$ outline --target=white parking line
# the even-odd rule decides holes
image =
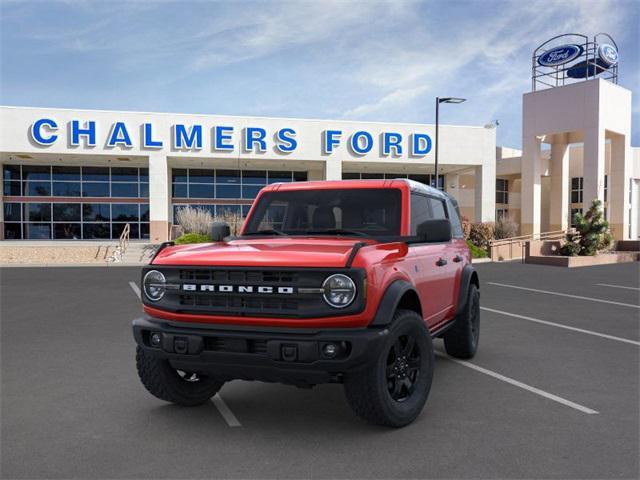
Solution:
[[[640,305],[630,304],[612,301],[603,299],[581,296],[549,291],[525,287],[506,284],[491,282],[487,282],[488,284],[497,286],[528,291],[539,293],[578,299],[583,300],[602,303],[610,304],[627,307],[638,309],[640,309]]]
[[[481,307],[481,309],[490,312],[512,317],[537,323],[551,326],[573,331],[621,342],[630,344],[640,346],[640,342],[610,335],[600,333],[592,331],[569,326],[552,322],[521,315],[485,307]]]
[[[529,385],[523,383],[495,372],[466,361],[459,360],[448,356],[440,352],[436,352],[436,355],[447,359],[453,362],[497,379],[517,387],[538,395],[574,409],[586,414],[598,414],[599,412],[550,393]]]
[[[241,427],[241,424],[236,417],[223,400],[219,394],[216,394],[212,399],[214,404],[224,419],[227,423],[229,427]]]
[[[597,283],[596,286],[603,286],[607,287],[623,289],[627,289],[631,290],[640,291],[640,288],[636,287],[625,286],[619,285],[609,284],[601,283]]]
[[[135,282],[131,281],[130,280],[129,284],[131,288],[139,299],[141,299],[141,293],[140,289]]]

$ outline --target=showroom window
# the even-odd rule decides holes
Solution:
[[[226,213],[246,216],[251,206],[250,202],[255,199],[260,189],[269,184],[276,183],[286,183],[307,180],[307,172],[293,171],[259,170],[209,169],[193,169],[173,168],[172,173],[172,199],[185,199],[194,200],[187,203],[173,203],[173,216],[175,224],[177,211],[187,206],[206,210],[214,216],[222,216]]]
[[[52,202],[4,202],[5,240],[105,240],[118,238],[127,223],[131,226],[131,239],[149,238],[149,205],[145,203],[75,203]]]
[[[130,223],[132,239],[149,238],[148,169],[134,167],[56,166],[26,165],[3,165],[4,207],[5,239],[117,239],[126,225]],[[11,199],[11,197],[43,197],[42,201],[20,198]]]
[[[148,168],[126,167],[60,166],[22,165],[3,165],[4,196],[99,197],[148,198]]]
[[[226,214],[239,214],[244,218],[248,213],[252,205],[224,204],[206,204],[191,203],[187,204],[174,204],[173,209],[173,213],[174,223],[176,223],[177,213],[179,210],[188,206],[190,207],[207,211],[213,216],[223,216]]]
[[[387,179],[398,179],[407,178],[422,183],[426,185],[435,186],[435,176],[430,174],[406,174],[384,173],[373,173],[367,172],[363,173],[343,172],[342,177],[343,180]],[[438,175],[438,190],[445,190],[445,175]]]
[[[76,239],[115,239],[119,237],[126,224],[130,224],[131,231],[130,235],[131,239],[149,238],[149,205],[138,203],[101,203],[29,202],[4,202],[5,239]]]

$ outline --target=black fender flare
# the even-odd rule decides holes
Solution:
[[[395,280],[387,288],[380,302],[376,313],[372,321],[369,325],[371,326],[378,327],[389,325],[398,306],[404,294],[409,291],[412,291],[417,294],[413,285],[405,280]]]
[[[460,285],[457,308],[456,312],[456,316],[461,314],[464,310],[466,306],[468,299],[468,294],[470,286],[473,282],[479,289],[479,278],[476,271],[470,263],[464,266],[461,276]]]

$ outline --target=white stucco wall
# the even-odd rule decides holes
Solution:
[[[0,163],[148,166],[150,177],[150,219],[152,241],[163,240],[170,217],[171,167],[306,170],[309,180],[341,179],[343,170],[360,171],[375,171],[379,173],[433,173],[435,146],[434,125],[252,117],[36,108],[0,107]],[[439,164],[443,173],[472,168],[478,172],[480,193],[476,192],[476,219],[493,221],[495,206],[495,130],[482,127],[441,125],[439,133]],[[202,139],[202,147],[176,148],[176,125],[182,125],[188,134],[200,127]],[[244,142],[250,128],[264,129],[266,148],[247,149]],[[81,136],[77,144],[72,144],[72,124],[76,120],[81,128],[89,128],[89,122],[94,122],[95,145],[89,144],[87,135]],[[366,132],[372,139],[370,151],[359,155],[350,143],[355,132]],[[215,130],[219,127],[230,127],[228,143],[233,148],[228,151],[215,148]],[[117,123],[122,123],[130,140],[130,145],[108,144]],[[383,152],[384,134],[400,134],[401,151]],[[431,150],[423,154],[412,154],[413,135],[424,135],[421,146],[431,142]],[[286,135],[298,144],[292,152],[283,152],[277,145],[287,145],[277,134],[288,129]],[[151,124],[151,140],[163,143],[158,147],[144,146],[145,124]],[[338,141],[331,153],[326,148],[326,131],[341,131],[333,137]],[[53,128],[46,124],[37,129],[33,127],[40,118],[56,122]],[[44,145],[35,141],[39,133],[44,141],[56,137],[50,144]]]
[[[410,134],[428,134],[434,140],[434,125],[274,118],[127,112],[10,107],[0,107],[1,129],[0,152],[17,152],[101,155],[117,155],[148,156],[152,151],[169,156],[196,158],[260,159],[265,160],[286,159],[294,161],[342,161],[393,162],[421,165],[434,163],[434,148],[426,155],[412,156],[409,151]],[[468,165],[481,165],[495,160],[495,131],[481,127],[440,125],[439,161],[443,164]],[[203,145],[201,149],[177,149],[172,146],[172,126],[182,124],[189,128],[195,125],[202,125]],[[39,145],[30,140],[29,130],[34,122],[42,117],[54,120],[58,125],[56,142],[47,146]],[[82,139],[80,146],[70,146],[70,125],[71,120],[79,120],[82,127],[85,121],[96,121],[96,146],[88,147]],[[246,152],[241,147],[243,130],[249,127],[257,127],[266,129],[267,151]],[[124,122],[131,137],[133,147],[127,148],[122,146],[110,147],[106,145],[113,124],[119,121]],[[275,148],[274,135],[282,128],[293,128],[296,132],[295,138],[298,144],[294,152],[283,154]],[[233,127],[232,139],[233,151],[214,150],[212,143],[212,129],[217,126]],[[369,153],[358,155],[349,148],[349,139],[356,131],[365,131],[371,134],[374,146]],[[381,135],[385,132],[401,134],[403,151],[400,155],[384,155],[381,151]],[[341,130],[340,143],[331,154],[323,154],[323,132],[327,130]],[[141,126],[146,123],[153,124],[153,139],[164,142],[163,148],[143,148],[141,140]]]

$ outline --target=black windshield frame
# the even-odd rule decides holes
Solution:
[[[265,192],[259,198],[246,222],[243,234],[250,238],[255,238],[264,230],[264,236],[280,236],[284,234],[291,236],[324,236],[385,239],[399,237],[401,230],[402,202],[403,198],[401,188],[333,188],[331,189],[287,190]]]

